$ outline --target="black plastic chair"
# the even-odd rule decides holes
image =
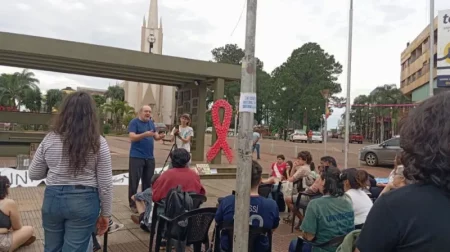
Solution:
[[[221,247],[221,243],[220,240],[222,232],[227,232],[229,239],[229,245],[228,243],[229,249],[225,252],[232,252],[233,244],[234,227],[234,223],[230,222],[223,223],[217,223],[214,232],[214,252],[224,252]],[[259,227],[249,226],[249,233],[248,252],[267,252],[265,251],[254,251],[254,245],[258,238],[262,235],[267,236],[269,241],[269,246],[268,251],[272,251],[272,230]]]
[[[108,250],[107,245],[108,247],[108,237],[109,227],[107,231],[104,235],[103,248],[103,252],[107,252]]]
[[[327,242],[319,244],[314,242],[315,241],[308,241],[304,239],[300,236],[298,236],[297,241],[297,243],[295,251],[298,252],[302,252],[303,244],[307,243],[313,245],[311,246],[320,248],[331,247],[335,247],[337,248],[344,240],[346,236],[347,235],[341,235],[343,236],[338,236],[334,238]]]
[[[149,251],[150,252],[152,252],[153,248],[153,244],[155,233],[156,235],[156,230],[158,219],[158,213],[157,209],[160,208],[164,208],[165,204],[164,200],[160,202],[155,202],[154,205],[152,215],[150,232]],[[189,193],[193,201],[193,205],[194,209],[196,209],[200,207],[203,203],[207,201],[207,197],[204,195],[202,195],[194,193]]]
[[[272,184],[260,184],[258,188],[258,194],[263,197],[266,198],[270,197],[269,196],[272,192],[272,188],[273,188]]]
[[[194,249],[194,252],[202,252],[202,243],[205,247],[205,251],[209,249],[209,239],[208,234],[211,224],[214,219],[217,209],[218,208],[201,208],[190,211],[171,219],[163,215],[159,215],[158,227],[155,248],[155,252],[160,252],[159,251],[163,237],[166,241],[166,251],[171,251],[172,247],[172,241],[176,241],[175,247],[177,252],[184,252],[187,245],[193,245]],[[177,229],[177,235],[174,235],[173,228]]]

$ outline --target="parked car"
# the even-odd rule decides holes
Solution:
[[[155,123],[156,131],[157,129],[158,134],[161,133],[167,133],[168,129],[167,126],[163,123]]]
[[[308,138],[306,132],[302,130],[294,130],[294,134],[293,132],[289,137],[289,141],[294,142],[298,142],[296,141],[303,142],[307,142],[308,140]]]
[[[362,134],[351,134],[349,139],[349,143],[353,143],[354,142],[361,144],[363,143],[363,138]]]
[[[331,138],[335,138],[338,139],[339,137],[339,135],[336,131],[334,134],[333,132]]]
[[[314,131],[312,137],[312,142],[317,142],[322,143],[323,139],[323,137],[321,133],[322,132]]]
[[[205,132],[211,134],[212,132],[212,127],[207,127]]]
[[[401,152],[403,150],[400,146],[400,138],[398,136],[385,141],[380,144],[369,145],[364,147],[360,150],[359,158],[361,161],[365,161],[368,166],[376,166],[381,164],[386,165],[393,165],[396,154]]]

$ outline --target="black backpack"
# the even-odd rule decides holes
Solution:
[[[182,191],[182,187],[180,185],[175,188],[170,189],[166,196],[164,214],[168,218],[172,219],[178,216],[194,209],[193,201],[189,193]],[[178,221],[177,226],[172,228],[171,236],[176,237],[182,235],[184,229],[187,225],[187,221]]]

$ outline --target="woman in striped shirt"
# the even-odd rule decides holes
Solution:
[[[100,135],[99,124],[94,101],[87,92],[75,92],[67,96],[64,101],[53,125],[54,129],[45,137],[39,146],[29,169],[30,179],[37,180],[46,178],[46,186],[42,209],[42,216],[45,239],[45,251],[62,251],[85,252],[88,246],[91,235],[97,227],[97,234],[101,235],[106,232],[111,214],[112,202],[112,172],[110,152],[106,140]]]

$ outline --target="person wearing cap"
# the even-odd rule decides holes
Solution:
[[[191,142],[191,138],[194,136],[194,132],[192,127],[189,126],[190,122],[190,118],[189,114],[184,114],[180,116],[180,125],[176,127],[174,127],[171,133],[172,137],[172,142],[175,142],[176,146],[176,148],[182,148],[186,150],[190,153]]]

